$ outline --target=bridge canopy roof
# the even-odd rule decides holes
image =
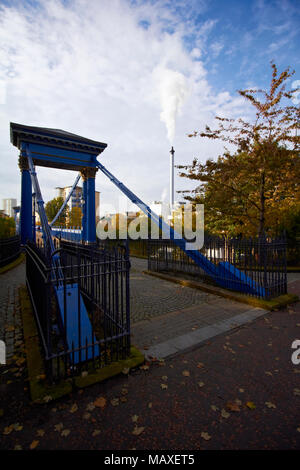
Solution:
[[[107,145],[106,143],[92,140],[63,130],[25,125],[10,122],[10,133],[11,143],[20,150],[24,149],[27,143],[32,155],[35,165],[74,170],[86,167],[95,167],[96,160],[96,156],[103,152]]]

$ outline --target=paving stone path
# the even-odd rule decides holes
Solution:
[[[249,311],[250,306],[226,299],[194,289],[186,287],[144,274],[143,270],[147,270],[147,260],[131,258],[131,307],[132,343],[144,352],[148,351],[150,347],[193,332],[201,328],[213,325]]]
[[[15,347],[17,347],[21,344],[22,334],[22,322],[20,314],[20,310],[18,296],[18,288],[21,284],[25,284],[25,261],[15,268],[5,273],[0,275],[0,340],[4,340],[6,347],[6,359],[9,360],[14,355]]]
[[[210,294],[152,277],[143,273],[147,268],[147,260],[136,258],[131,258],[131,273],[130,277],[131,307],[132,340],[135,345],[145,352],[151,347],[177,337],[191,333],[202,328],[223,322],[249,311],[249,306]],[[25,261],[14,269],[0,276],[0,339],[6,342],[6,356],[8,361],[13,355],[15,342],[17,348],[21,337],[21,323],[18,300],[18,288],[20,284],[25,284]],[[299,272],[289,275],[292,286],[300,277]]]

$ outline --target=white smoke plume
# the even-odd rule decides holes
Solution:
[[[182,73],[160,66],[154,70],[154,77],[157,84],[159,93],[161,106],[162,110],[160,114],[160,120],[166,124],[168,139],[172,145],[175,135],[175,129],[176,117],[184,103],[189,93],[187,82],[185,77]]]

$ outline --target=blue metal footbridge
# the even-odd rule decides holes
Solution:
[[[199,251],[188,248],[189,243],[184,239],[169,225],[162,220],[155,212],[120,181],[99,162],[96,162],[97,166],[123,194],[129,198],[131,202],[138,206],[151,220],[167,234],[170,234],[170,239],[208,275],[221,287],[239,291],[246,293],[258,294],[262,295],[264,290],[261,286],[257,286],[254,280],[247,276],[228,262],[221,262],[217,265],[212,262],[204,255]]]
[[[35,236],[35,232],[32,228],[32,189],[33,187],[42,228],[44,243],[48,251],[53,271],[56,298],[69,349],[79,349],[85,340],[90,344],[95,343],[92,327],[83,297],[78,300],[79,292],[78,284],[65,285],[62,281],[62,274],[63,267],[59,252],[55,248],[53,241],[56,232],[52,228],[55,222],[59,218],[81,176],[83,180],[83,200],[82,238],[85,244],[92,244],[96,242],[95,197],[95,174],[98,169],[126,196],[136,205],[164,232],[169,235],[171,240],[189,257],[217,284],[221,287],[261,296],[265,294],[263,287],[256,285],[255,281],[244,274],[228,262],[213,263],[203,254],[199,251],[190,249],[187,241],[179,236],[172,227],[167,224],[127,187],[113,175],[97,160],[97,156],[105,149],[107,145],[60,130],[27,126],[11,122],[11,142],[20,149],[19,165],[21,170],[22,185],[21,202],[21,240],[24,245]],[[35,165],[80,171],[63,205],[53,220],[49,223],[45,211],[44,204],[35,167]],[[97,349],[87,348],[87,360],[101,353]],[[74,363],[80,362],[80,353],[75,353]],[[80,320],[80,328],[77,327]]]

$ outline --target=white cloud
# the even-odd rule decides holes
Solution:
[[[200,60],[204,37],[217,23],[213,20],[205,21],[198,31],[191,21],[183,22],[174,9],[165,7],[165,2],[131,4],[123,0],[104,0],[97,2],[78,0],[64,4],[57,0],[48,0],[41,3],[39,7],[30,7],[19,2],[15,7],[0,6],[0,81],[5,84],[6,95],[4,103],[0,101],[0,129],[1,197],[20,197],[20,180],[17,165],[17,150],[9,142],[9,121],[45,127],[59,128],[107,143],[108,147],[99,159],[146,202],[158,199],[168,185],[169,145],[164,124],[160,121],[161,107],[159,92],[155,78],[154,70],[171,70],[179,77],[184,77],[191,93],[182,106],[182,113],[177,119],[174,144],[176,163],[189,163],[194,156],[211,157],[221,150],[221,145],[187,138],[186,134],[209,123],[218,111],[237,114],[241,108],[241,102],[227,93],[218,93],[211,89],[204,64]],[[55,196],[54,187],[73,183],[75,173],[39,168],[40,182],[45,201]],[[102,202],[108,204],[118,198],[117,190],[113,189],[110,182],[98,173],[96,187],[101,193]],[[184,37],[192,32],[195,36],[195,46],[191,54],[184,48]],[[176,178],[176,186],[187,187],[187,182]],[[147,28],[141,25],[142,20],[147,21]]]
[[[210,47],[214,58],[218,57],[218,56],[223,49],[224,48],[224,44],[221,42],[219,41],[212,43]]]

